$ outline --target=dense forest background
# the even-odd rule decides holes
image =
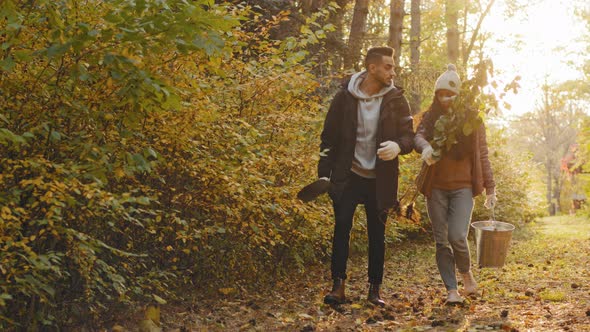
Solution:
[[[432,99],[434,81],[449,63],[456,63],[468,86],[475,87],[480,109],[485,112],[499,201],[495,218],[521,225],[545,214],[589,212],[583,200],[590,190],[585,161],[590,155],[590,119],[586,110],[589,102],[590,52],[580,67],[586,79],[561,82],[539,82],[543,98],[534,102],[536,110],[505,120],[511,108],[504,96],[519,92],[520,72],[500,81],[487,47],[491,35],[480,28],[496,1],[378,0],[231,1],[187,0],[3,0],[0,7],[0,327],[26,329],[91,324],[135,302],[188,300],[204,294],[231,293],[263,288],[286,275],[304,273],[310,264],[328,260],[332,230],[332,208],[326,196],[308,205],[294,199],[299,188],[315,179],[321,129],[327,106],[343,78],[358,70],[367,47],[388,44],[396,49],[397,83],[405,88],[417,123]],[[420,197],[413,220],[391,213],[386,235],[389,243],[404,241],[430,228]],[[402,157],[400,194],[410,190],[421,163],[416,153]],[[351,242],[357,252],[365,248],[364,214],[358,216]],[[524,1],[508,1],[502,9],[507,17],[534,4]],[[582,0],[575,15],[590,28],[590,13]],[[474,221],[491,218],[477,199]],[[580,41],[590,51],[590,37]]]

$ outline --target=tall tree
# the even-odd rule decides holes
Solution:
[[[460,41],[458,21],[459,14],[460,4],[459,0],[447,0],[445,10],[445,17],[447,28],[447,55],[449,62],[456,64],[459,57],[459,53]]]
[[[580,97],[586,100],[590,100],[590,87],[587,83],[590,79],[590,34],[586,34],[584,41],[586,44],[586,57],[581,65],[581,69],[584,75],[584,79],[579,84],[580,91],[579,92]],[[582,158],[588,162],[584,166],[584,171],[590,173],[590,119],[587,118],[583,126],[583,133],[579,141]],[[583,8],[579,11],[578,15],[585,23],[588,32],[590,28],[590,7]],[[590,192],[590,188],[586,189]]]
[[[325,1],[323,0],[302,0],[300,4],[302,14],[308,16],[315,12],[317,12],[323,6]]]
[[[343,61],[346,50],[346,45],[344,41],[344,18],[346,13],[347,7],[351,0],[337,0],[335,1],[338,6],[330,15],[328,19],[328,23],[332,24],[335,30],[327,32],[326,37],[326,52],[331,55],[332,71],[338,72],[342,69]]]
[[[584,117],[580,109],[573,103],[569,102],[566,92],[559,87],[552,87],[546,84],[542,87],[543,93],[541,105],[534,111],[523,115],[515,124],[519,133],[519,140],[527,151],[532,151],[534,159],[543,164],[546,177],[546,196],[549,212],[553,214],[558,208],[556,204],[560,199],[561,187],[560,166],[561,159],[575,141],[580,128],[580,122]]]
[[[467,66],[477,41],[482,37],[480,31],[484,20],[488,15],[496,0],[489,0],[485,6],[479,1],[474,1],[446,0],[445,9],[445,19],[447,30],[447,55],[448,61],[455,64],[460,61],[465,68]],[[459,23],[459,16],[463,13],[461,25]],[[476,22],[475,26],[471,26],[468,22]],[[476,19],[472,15],[479,15]]]
[[[420,66],[420,49],[421,27],[421,9],[420,11],[421,0],[411,0],[411,17],[410,40],[410,63],[412,75],[419,76]],[[413,90],[411,93],[411,98],[410,102],[411,110],[415,113],[420,110],[421,98],[420,92]]]
[[[370,0],[356,0],[355,3],[349,38],[348,47],[344,61],[344,65],[345,69],[353,68],[358,69],[358,61],[363,44],[363,39],[367,29],[367,18],[369,11]]]
[[[389,41],[389,46],[395,49],[394,60],[397,74],[399,74],[401,69],[400,62],[402,39],[403,24],[404,12],[404,0],[391,0],[390,7]]]
[[[487,5],[484,11],[483,11],[478,19],[476,26],[473,30],[469,43],[467,45],[464,41],[462,49],[462,59],[464,68],[467,64],[474,47],[476,41],[479,36],[480,29],[483,22],[485,18],[489,13],[495,1],[496,0],[490,0]],[[465,12],[464,35],[466,38],[467,24],[467,10]],[[466,5],[467,7],[468,2],[467,0]]]

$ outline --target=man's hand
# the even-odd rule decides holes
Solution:
[[[433,152],[434,152],[432,147],[429,144],[427,147],[423,149],[421,156],[421,158],[428,166],[432,165],[436,163],[436,159],[435,161],[432,156]]]
[[[494,193],[486,195],[486,200],[484,204],[484,207],[488,208],[486,209],[490,209],[494,208],[497,202],[497,199],[495,191]]]
[[[385,161],[387,161],[395,159],[401,151],[401,149],[397,143],[392,141],[385,141],[380,144],[381,148],[377,149],[377,154],[379,158]]]

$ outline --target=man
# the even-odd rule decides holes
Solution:
[[[354,213],[358,204],[364,204],[366,213],[369,244],[368,278],[370,283],[368,299],[371,303],[383,306],[384,302],[380,297],[379,290],[382,283],[385,247],[384,243],[385,225],[388,210],[397,207],[398,171],[398,155],[410,153],[413,147],[413,123],[408,103],[401,89],[392,84],[395,77],[393,57],[394,49],[387,47],[375,47],[368,51],[365,60],[365,70],[354,75],[350,79],[334,97],[325,120],[321,136],[320,157],[318,168],[319,177],[331,181],[329,194],[332,199],[335,216],[331,269],[333,284],[331,292],[325,296],[324,302],[328,304],[339,304],[345,302],[345,292],[346,266],[348,257],[350,232]]]

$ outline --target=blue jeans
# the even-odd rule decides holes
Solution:
[[[385,247],[385,225],[387,217],[386,211],[378,211],[377,207],[376,190],[376,180],[364,178],[352,172],[349,179],[339,200],[333,204],[335,216],[335,222],[331,262],[331,273],[333,279],[337,278],[346,279],[347,262],[349,251],[350,232],[352,227],[353,218],[357,205],[364,204],[367,220],[369,258],[368,263],[368,278],[370,283],[377,284],[381,284],[383,278],[383,274]]]
[[[431,221],[434,237],[436,244],[436,262],[442,279],[447,290],[457,290],[457,281],[455,269],[457,268],[460,273],[467,273],[470,269],[470,253],[467,238],[474,203],[471,188],[460,189],[448,191],[437,189],[433,189],[430,198],[427,198],[427,204],[428,214]]]

